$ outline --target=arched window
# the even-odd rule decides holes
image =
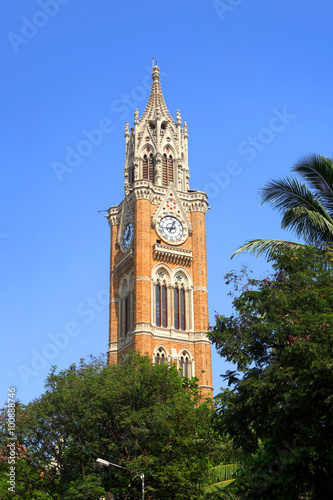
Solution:
[[[162,165],[162,182],[163,186],[167,186],[170,182],[173,182],[173,160],[171,155],[167,155],[166,153],[163,154]]]
[[[155,288],[155,292],[156,314],[156,326],[161,326],[165,328],[167,327],[167,289],[165,285],[156,284]]]
[[[154,166],[153,155],[151,152],[149,155],[145,154],[143,158],[143,178],[151,181],[154,182]]]
[[[180,376],[182,377],[186,377],[191,378],[192,376],[192,365],[190,356],[187,351],[183,351],[180,356],[179,359],[179,364]]]
[[[174,290],[174,325],[175,329],[181,330],[185,330],[186,329],[185,310],[185,292],[184,288],[175,287]]]
[[[154,363],[157,364],[164,364],[167,360],[167,358],[165,350],[161,347],[160,347],[155,354],[154,359]]]

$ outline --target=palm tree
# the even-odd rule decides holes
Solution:
[[[305,244],[282,240],[267,240],[259,239],[248,241],[233,254],[232,258],[239,253],[247,252],[270,259],[276,251],[285,246],[299,247],[311,244],[322,250],[333,242],[333,160],[319,155],[310,155],[297,162],[291,171],[297,173],[306,184],[303,184],[295,178],[273,180],[263,187],[260,192],[261,204],[268,203],[282,215],[282,228],[294,231],[296,235],[304,240]]]
[[[229,464],[210,468],[207,480],[208,484],[202,488],[202,495],[200,498],[207,500],[223,499],[226,500],[234,500],[239,497],[234,491],[230,490],[230,486],[235,480],[234,476],[237,471],[239,467],[237,464]]]

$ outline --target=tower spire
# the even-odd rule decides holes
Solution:
[[[162,91],[160,81],[160,71],[158,66],[154,64],[152,71],[152,82],[150,95],[147,104],[146,108],[140,120],[141,124],[142,123],[149,120],[155,120],[158,114],[161,118],[167,121],[174,122],[167,108]]]

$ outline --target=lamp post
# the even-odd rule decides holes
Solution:
[[[126,468],[110,462],[106,460],[99,458],[97,458],[96,461],[97,464],[108,467],[109,466],[113,466],[119,468],[135,474],[141,479],[142,483],[142,500],[144,500],[144,473],[140,473],[136,471],[132,470]]]

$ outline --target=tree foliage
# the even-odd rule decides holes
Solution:
[[[25,474],[17,472],[16,492],[17,498],[66,499],[94,499],[106,496],[106,492],[112,492],[115,498],[139,498],[141,493],[141,481],[131,470],[145,473],[146,499],[183,499],[196,498],[205,480],[208,468],[217,460],[218,439],[212,430],[212,402],[200,399],[195,380],[183,382],[176,368],[165,365],[152,365],[147,358],[131,354],[122,364],[106,367],[104,359],[93,359],[57,373],[55,367],[47,378],[44,394],[26,406],[18,405],[16,415],[18,442],[25,446],[25,452],[17,462],[29,473]],[[101,469],[95,465],[99,457],[127,468],[129,472],[110,467]],[[6,409],[1,414],[1,437],[6,440]],[[8,465],[4,460],[0,465],[1,476],[4,477]],[[3,487],[1,498],[16,498],[7,495]],[[26,496],[29,490],[33,492],[34,496]]]
[[[241,287],[241,294],[232,301],[235,312],[231,317],[218,316],[210,336],[220,355],[235,364],[235,370],[229,371],[223,376],[229,381],[229,388],[223,391],[217,399],[219,412],[218,426],[221,431],[229,433],[235,442],[248,457],[243,465],[239,484],[248,491],[248,498],[263,499],[280,498],[297,499],[301,497],[317,499],[331,498],[333,494],[332,468],[333,462],[333,307],[331,254],[321,255],[315,248],[306,247],[301,249],[289,248],[274,255],[274,275],[260,280],[251,279],[244,271],[243,276],[229,275],[227,280]]]
[[[292,169],[305,183],[300,182],[297,178],[290,178],[273,180],[263,187],[260,193],[262,204],[267,203],[282,216],[281,228],[293,231],[298,237],[304,240],[306,244],[312,244],[321,249],[331,244],[333,240],[333,160],[319,155],[313,155],[300,159]],[[276,251],[286,246],[303,247],[304,244],[281,240],[271,240],[256,239],[245,243],[233,255],[244,252],[254,253],[258,256],[263,255],[271,259]]]

